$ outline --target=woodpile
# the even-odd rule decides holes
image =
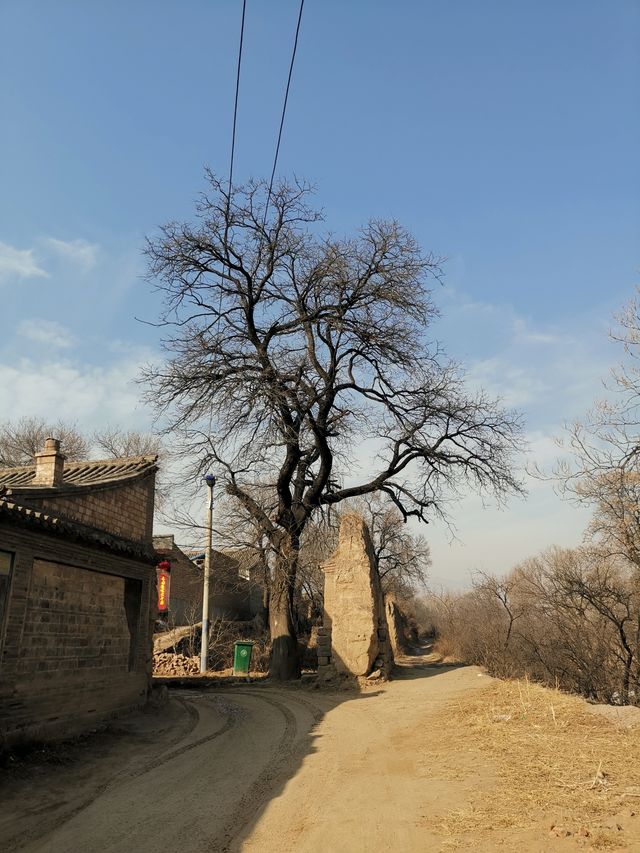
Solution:
[[[157,676],[170,676],[172,675],[181,676],[198,674],[200,670],[198,658],[167,652],[154,654],[153,659],[153,674]]]

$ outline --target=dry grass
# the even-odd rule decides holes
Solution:
[[[626,845],[625,833],[618,823],[621,814],[630,819],[640,809],[640,731],[621,728],[590,712],[583,700],[525,681],[499,681],[448,709],[440,730],[434,758],[450,751],[478,753],[496,773],[496,786],[474,796],[471,808],[448,814],[441,828],[453,842],[470,833],[528,829],[543,824],[561,826],[576,839],[593,848],[620,848]]]

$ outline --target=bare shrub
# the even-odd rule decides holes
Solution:
[[[563,549],[555,548],[518,566],[503,580],[485,574],[477,577],[471,591],[461,594],[447,594],[433,599],[432,608],[440,653],[483,666],[491,673],[500,677],[527,676],[548,685],[579,693],[595,701],[635,705],[640,697],[640,584],[635,568],[593,548]]]
[[[268,671],[269,659],[269,646],[266,636],[256,638],[253,634],[254,626],[252,622],[245,623],[218,618],[213,620],[210,625],[208,667],[212,670],[224,670],[233,668],[234,646],[237,641],[251,641],[253,645],[251,664],[251,669],[255,671]]]

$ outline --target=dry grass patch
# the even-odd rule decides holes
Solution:
[[[524,681],[499,681],[447,709],[438,732],[438,742],[433,751],[435,761],[453,751],[479,753],[495,771],[497,784],[474,797],[470,808],[448,814],[441,828],[453,842],[464,835],[510,830],[523,830],[543,826],[558,837],[571,836],[594,848],[624,847],[630,837],[620,819],[630,826],[637,838],[636,809],[640,814],[640,730],[623,729],[590,712],[582,699]]]

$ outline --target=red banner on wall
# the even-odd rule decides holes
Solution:
[[[170,590],[170,561],[164,560],[157,565],[157,608],[159,612],[165,612],[169,610]]]

